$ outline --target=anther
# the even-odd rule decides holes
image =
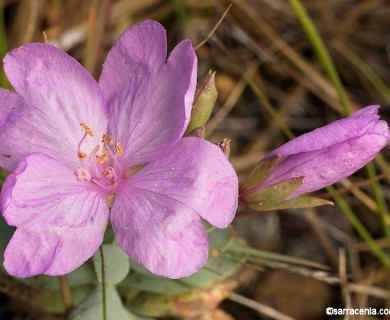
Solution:
[[[91,160],[95,157],[100,149],[100,145],[99,145],[95,146],[95,147],[91,153],[89,157]]]
[[[103,134],[102,138],[102,142],[106,144],[107,145],[111,146],[113,143],[113,138],[107,135],[108,134]]]
[[[92,137],[94,136],[93,131],[89,128],[91,127],[87,126],[84,122],[81,122],[80,125],[86,132],[86,133]]]
[[[101,164],[108,160],[109,155],[109,151],[105,150],[103,154],[100,157],[98,161],[98,164]]]
[[[88,156],[84,153],[80,151],[78,151],[77,154],[78,158],[82,160],[85,160],[87,157]]]
[[[115,145],[116,151],[119,156],[121,156],[123,154],[123,150],[122,147],[118,141],[117,141]]]

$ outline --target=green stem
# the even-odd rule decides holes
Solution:
[[[99,250],[101,258],[101,265],[102,283],[102,300],[103,316],[103,320],[107,320],[107,313],[106,294],[106,290],[105,271],[105,264],[104,257],[103,246],[100,246]]]
[[[376,181],[373,181],[371,185],[372,191],[375,199],[378,205],[380,219],[382,224],[387,242],[387,245],[389,249],[390,247],[390,230],[389,226],[387,222],[388,218],[388,211],[387,207],[380,184]],[[369,163],[365,167],[369,177],[375,177],[376,175],[376,171],[374,166],[373,163]]]
[[[330,56],[327,50],[312,21],[308,15],[305,9],[299,0],[289,0],[289,1],[309,39],[328,76],[336,90],[339,97],[340,102],[343,107],[345,115],[349,114],[352,112],[347,95]]]
[[[71,293],[68,281],[66,276],[65,275],[63,276],[59,276],[57,277],[59,282],[60,290],[61,295],[65,311],[65,313],[67,313],[72,309],[73,305]]]

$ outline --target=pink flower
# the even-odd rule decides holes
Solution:
[[[197,138],[181,138],[189,121],[196,84],[197,60],[189,40],[179,43],[166,61],[166,35],[162,26],[155,21],[144,21],[127,30],[117,41],[107,56],[98,85],[79,63],[62,51],[51,45],[36,43],[27,44],[7,54],[4,60],[4,70],[17,93],[0,89],[0,139],[0,165],[11,172],[4,184],[1,195],[2,211],[7,223],[17,228],[4,254],[4,266],[9,273],[17,277],[31,277],[39,274],[60,275],[66,274],[77,268],[93,255],[102,243],[104,232],[110,219],[120,247],[132,258],[157,275],[175,278],[187,276],[199,270],[204,264],[208,255],[208,239],[201,217],[220,229],[226,227],[233,219],[237,205],[238,182],[234,170],[218,146]]]

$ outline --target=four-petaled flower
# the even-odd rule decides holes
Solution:
[[[27,44],[7,54],[4,60],[4,69],[16,93],[0,88],[0,166],[12,172],[5,181],[1,195],[2,212],[8,224],[17,228],[4,254],[4,266],[10,274],[19,277],[29,277],[40,274],[61,275],[71,272],[92,256],[102,243],[104,232],[110,219],[120,247],[131,257],[157,275],[175,278],[187,276],[199,270],[205,263],[208,253],[208,239],[201,218],[220,228],[226,227],[233,219],[237,205],[238,182],[235,172],[222,152],[217,146],[199,138],[182,138],[189,121],[196,84],[197,60],[189,40],[178,43],[166,61],[166,34],[162,26],[155,21],[144,21],[127,30],[117,41],[105,60],[99,83],[75,60],[54,46],[37,43]]]

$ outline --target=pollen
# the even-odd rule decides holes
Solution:
[[[106,161],[108,160],[109,155],[109,151],[107,150],[105,150],[103,154],[100,157],[98,161],[98,164],[102,164]]]
[[[92,137],[94,136],[93,132],[89,126],[88,126],[83,122],[81,122],[80,125],[86,132],[86,133]]]
[[[122,147],[118,141],[117,141],[115,145],[116,151],[119,156],[121,156],[123,154],[123,150]]]
[[[77,154],[78,158],[82,160],[84,160],[88,157],[87,156],[84,152],[78,151]]]
[[[102,142],[106,144],[107,145],[111,146],[113,143],[113,138],[107,135],[108,134],[103,134],[102,138]]]

